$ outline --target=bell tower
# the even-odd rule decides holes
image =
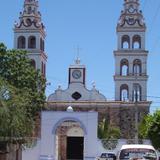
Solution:
[[[45,77],[46,71],[46,66],[47,56],[45,52],[45,39],[46,35],[45,32],[45,28],[41,20],[41,14],[38,10],[38,1],[36,0],[25,0],[24,3],[24,7],[22,12],[20,12],[19,22],[17,23],[15,23],[14,30],[14,48],[17,49],[26,50],[28,53],[28,57],[33,61],[31,62],[34,68],[41,71],[41,72]]]
[[[117,25],[117,30],[118,44],[117,49],[114,53],[115,61],[115,73],[114,77],[115,85],[115,100],[120,101],[147,101],[147,82],[148,78],[147,73],[147,61],[148,51],[146,51],[145,46],[145,37],[146,27],[142,13],[142,12],[139,8],[139,0],[124,0],[124,8],[121,12],[120,18]]]

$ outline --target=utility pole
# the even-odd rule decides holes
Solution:
[[[135,104],[135,144],[138,144],[139,143],[138,136],[138,87],[137,83],[135,85],[135,90],[134,88],[135,92],[135,96],[134,94],[135,98],[134,97]],[[136,81],[137,82],[138,70],[137,65],[135,68],[135,83]]]
[[[138,144],[139,143],[138,136],[138,86],[136,86],[135,93],[135,144]]]

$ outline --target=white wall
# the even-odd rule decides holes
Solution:
[[[42,117],[41,126],[41,140],[37,145],[35,148],[29,149],[23,152],[23,160],[56,160],[56,144],[55,146],[56,140],[56,135],[55,135],[57,127],[63,122],[67,120],[74,120],[80,123],[84,133],[84,159],[86,160],[91,159],[95,159],[98,153],[97,144],[97,133],[98,113],[96,112],[63,112],[44,111],[42,114],[41,119]]]

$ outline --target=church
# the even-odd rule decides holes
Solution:
[[[146,26],[142,12],[139,8],[140,5],[139,0],[124,0],[124,7],[120,15],[116,30],[118,42],[117,47],[113,53],[115,60],[115,72],[114,76],[115,88],[115,101],[108,101],[106,97],[101,93],[99,91],[93,83],[91,91],[86,87],[86,66],[82,64],[79,58],[76,59],[74,63],[69,66],[68,71],[68,88],[64,90],[59,85],[57,88],[47,99],[46,105],[48,110],[41,113],[41,127],[40,136],[36,146],[23,152],[23,160],[55,160],[78,159],[91,160],[96,158],[101,152],[105,151],[100,142],[97,133],[98,125],[103,119],[107,119],[109,124],[120,129],[121,138],[126,139],[131,139],[135,138],[137,131],[137,125],[147,113],[149,113],[151,102],[147,100],[147,82],[148,78],[147,71],[147,62],[148,52],[145,47],[145,40]],[[42,23],[40,11],[38,9],[38,0],[25,0],[23,10],[20,14],[19,22],[14,25],[14,48],[17,49],[27,50],[28,56],[32,61],[32,65],[37,69],[39,69],[44,76],[46,75],[47,54],[45,52],[45,40],[46,36],[44,24]]]

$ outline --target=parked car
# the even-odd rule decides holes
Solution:
[[[123,145],[121,148],[117,157],[117,160],[159,160],[158,155],[156,151],[153,146],[149,145],[135,144],[131,144],[129,145]]]
[[[158,151],[158,155],[159,159],[160,160],[160,151]]]
[[[103,153],[100,155],[101,156],[96,159],[100,160],[116,160],[116,155],[113,153]]]

